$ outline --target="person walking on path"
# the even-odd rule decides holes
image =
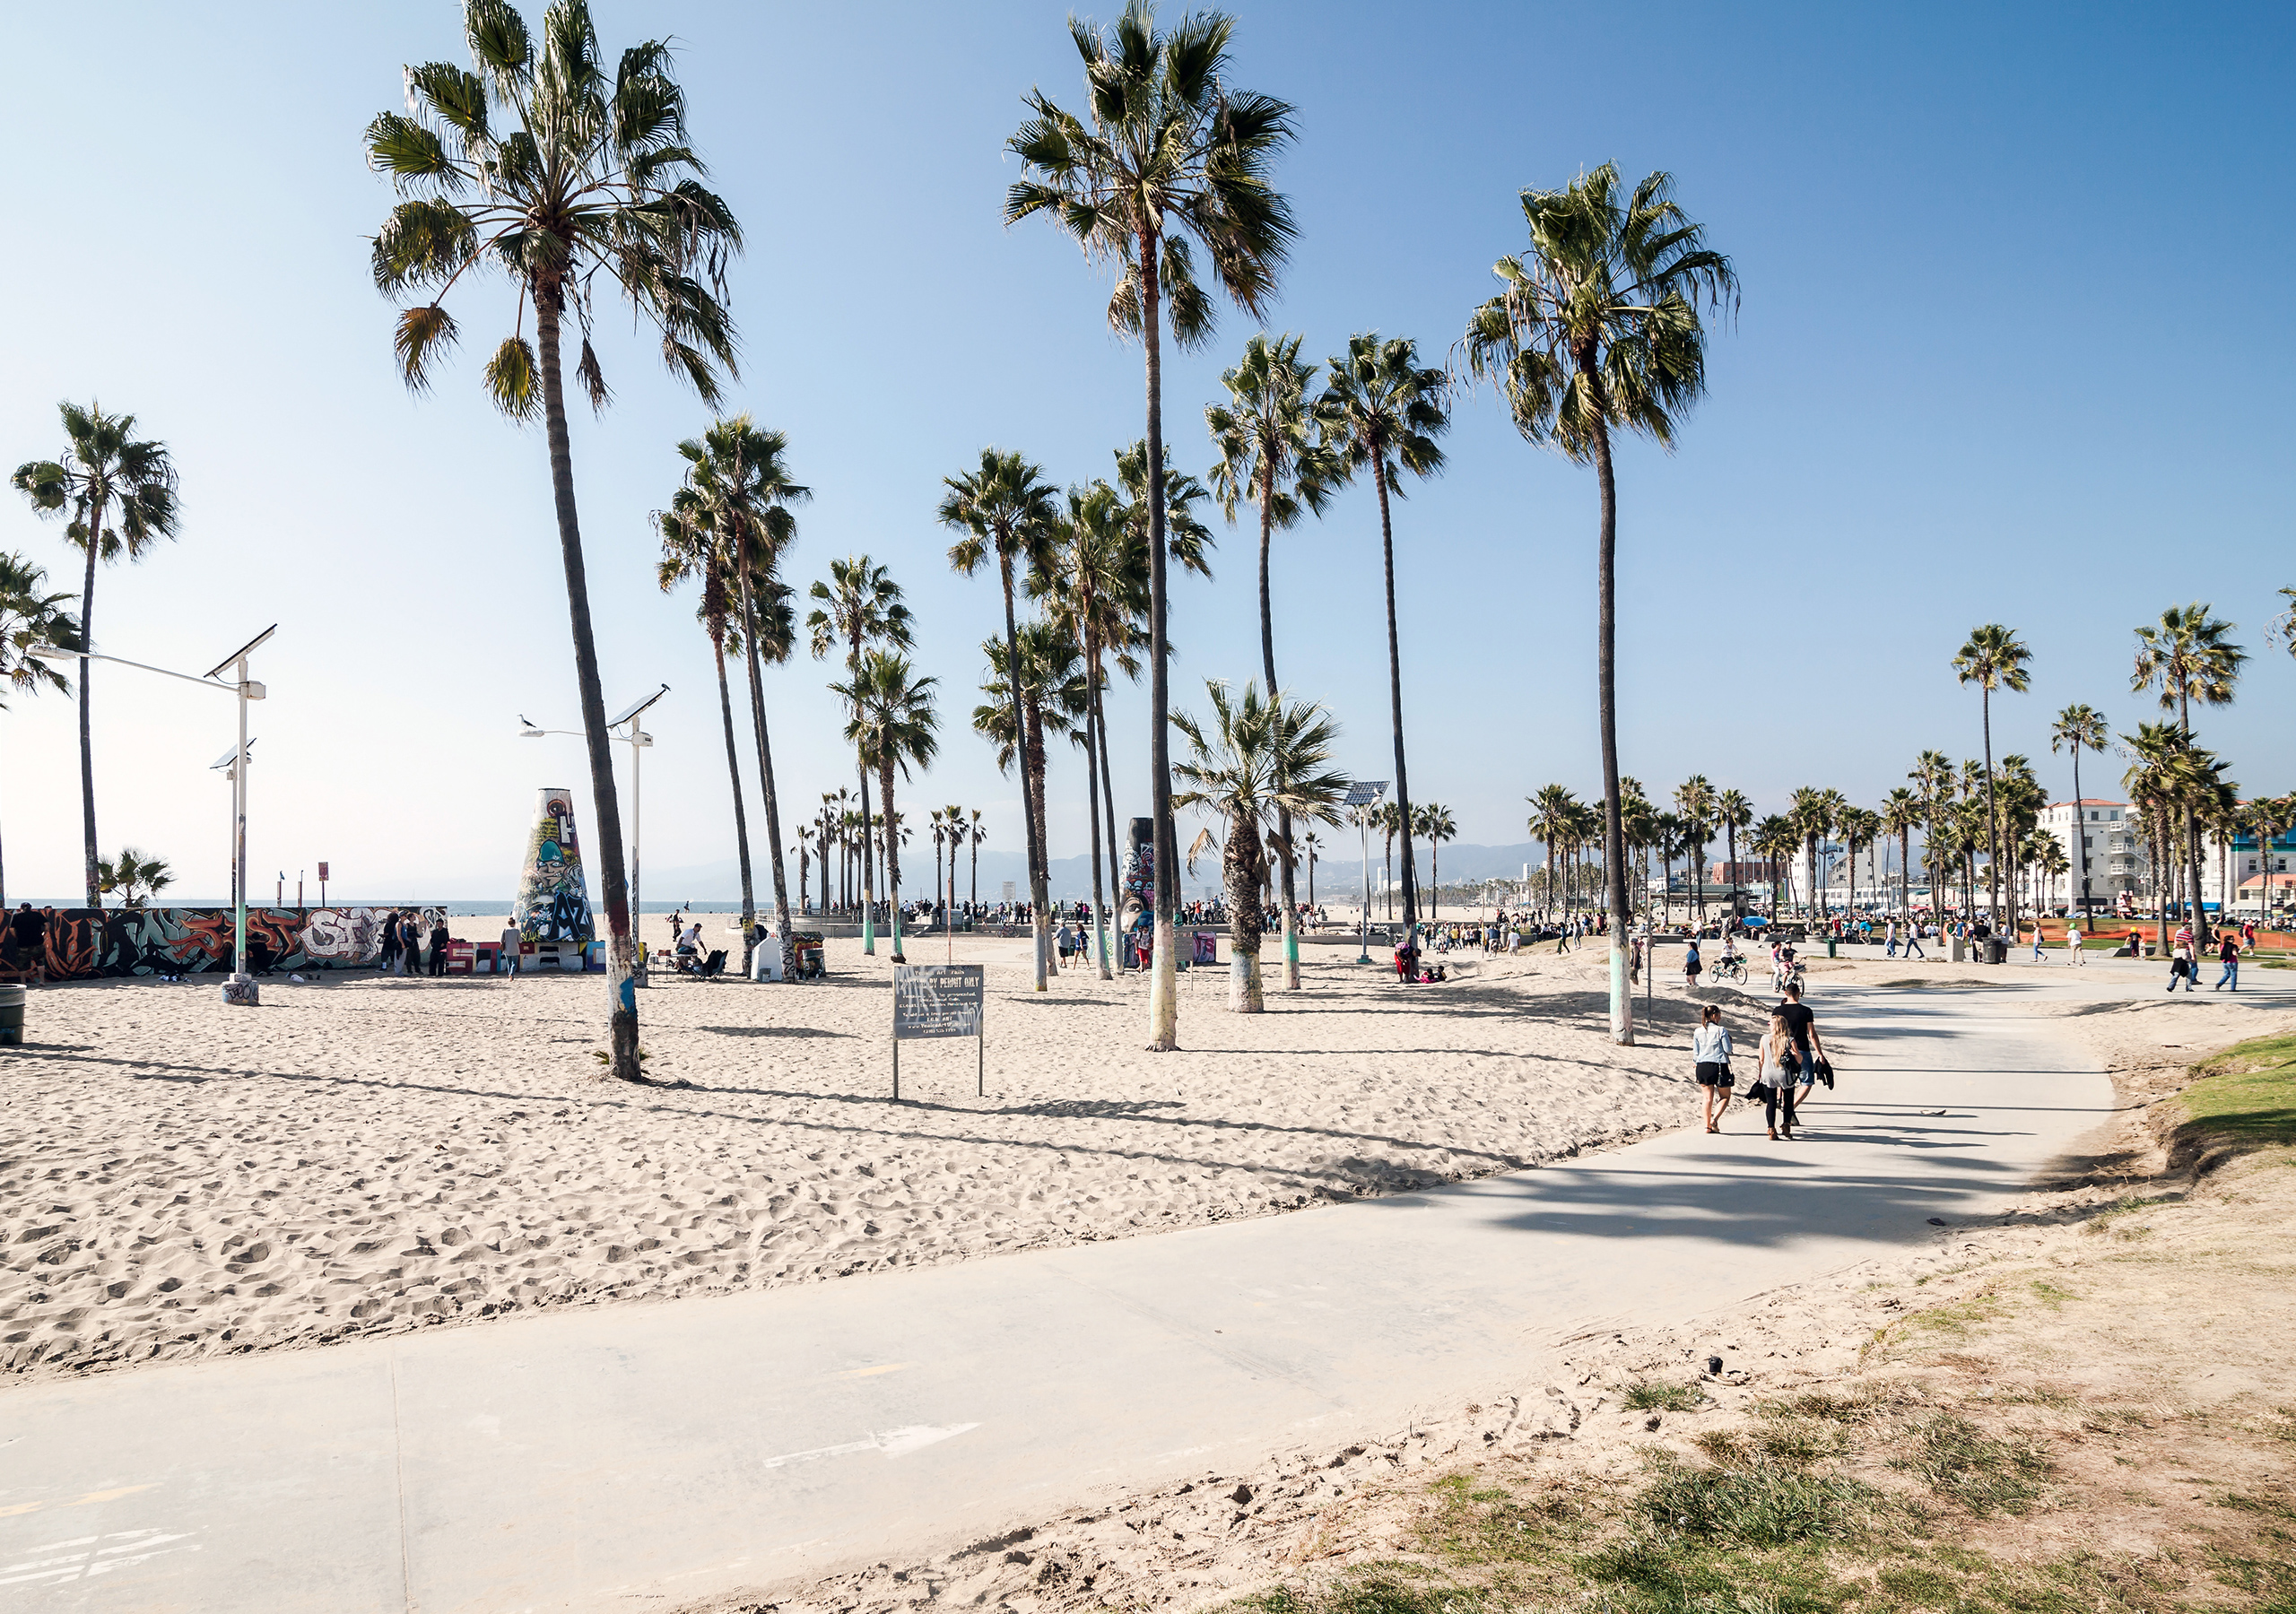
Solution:
[[[1757,1089],[1761,1092],[1770,1141],[1779,1141],[1779,1112],[1782,1106],[1786,1140],[1793,1141],[1796,1115],[1795,1091],[1796,1072],[1792,1039],[1782,1015],[1774,1012],[1761,1047]]]
[[[443,977],[448,961],[450,939],[449,930],[442,913],[431,927],[429,939],[430,948],[428,974],[433,977]]]
[[[2032,955],[2034,963],[2046,963],[2046,959],[2043,945],[2043,933],[2038,919],[2035,920],[2032,935]]]
[[[2167,991],[2172,994],[2179,981],[2183,981],[2188,993],[2194,990],[2196,978],[2196,967],[2190,931],[2179,931],[2174,945],[2170,960],[2170,977]]]
[[[1720,1132],[1719,1120],[1727,1108],[1734,1084],[1730,1065],[1732,1047],[1728,1028],[1721,1021],[1721,1009],[1709,1004],[1701,1011],[1700,1022],[1693,1036],[1694,1076],[1702,1094],[1704,1131],[1709,1134]]]
[[[2237,993],[2241,946],[2237,933],[2228,929],[2221,933],[2219,953],[2222,971],[2218,981],[2212,987],[2213,991],[2228,986]]]
[[[1789,983],[1774,1013],[1786,1024],[1790,1042],[1789,1073],[1798,1074],[1800,1091],[1796,1106],[1797,1111],[1808,1102],[1822,1062],[1831,1072],[1820,1036],[1814,1025],[1814,1012],[1803,1003],[1800,983]]]
[[[1907,927],[1905,940],[1905,957],[1909,959],[1920,958],[1926,961],[1926,953],[1920,946],[1920,924],[1917,922],[1909,922]]]
[[[1701,958],[1696,939],[1692,938],[1687,942],[1683,968],[1686,984],[1686,993],[1694,997],[1698,985],[1698,978],[1703,968]]]
[[[507,924],[499,939],[496,971],[515,976],[519,971],[523,934],[515,924]]]
[[[2083,951],[2083,939],[2077,920],[2067,923],[2066,941],[2070,965],[2076,967],[2085,967],[2085,955]]]

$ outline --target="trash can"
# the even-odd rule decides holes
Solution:
[[[1828,958],[1834,958],[1838,956],[1838,938],[1828,937],[1826,943],[1826,950]]]
[[[1987,937],[1985,941],[1985,962],[1990,965],[2000,965],[2005,963],[2008,951],[2008,941],[2002,937]]]
[[[1951,936],[1949,952],[1950,961],[1958,963],[1965,960],[1965,942],[1963,937],[1957,932]]]
[[[23,1040],[23,1028],[26,1011],[27,991],[22,984],[0,985],[0,1046],[20,1046]]]

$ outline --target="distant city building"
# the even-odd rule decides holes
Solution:
[[[2231,888],[2231,907],[2234,910],[2266,911],[2288,906],[2296,896],[2296,828],[2275,834],[2269,848],[2259,848],[2256,835],[2244,831],[2234,834],[2228,844],[2213,832],[2204,837],[2202,886],[2204,904],[2222,912],[2228,883]]]
[[[2126,802],[2085,798],[2079,801],[2052,803],[2040,814],[2039,829],[2057,838],[2065,851],[2070,872],[2059,883],[2067,901],[2077,908],[2082,894],[2082,859],[2084,842],[2088,859],[2088,894],[2093,906],[2110,910],[2138,902],[2150,869],[2142,825]]]
[[[1708,883],[1718,885],[1773,885],[1784,877],[1784,864],[1775,860],[1742,860],[1736,862],[1717,861],[1709,866]]]

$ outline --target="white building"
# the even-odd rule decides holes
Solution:
[[[2085,848],[2089,894],[2094,906],[2108,912],[2118,908],[2123,892],[2140,903],[2149,865],[2142,827],[2126,802],[2084,798],[2080,801],[2052,803],[2041,812],[2039,828],[2057,838],[2065,850],[2070,871],[2058,889],[2077,910],[2083,889],[2082,859]]]

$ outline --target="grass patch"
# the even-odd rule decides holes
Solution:
[[[1693,1387],[1664,1381],[1639,1381],[1620,1388],[1622,1410],[1635,1411],[1687,1411],[1694,1410],[1700,1400],[1699,1393]]]
[[[2296,1144],[2296,1035],[2254,1039],[2233,1046],[2193,1067],[2198,1079],[2178,1098],[2185,1119],[2174,1129],[2173,1151],[2182,1160],[2222,1148],[2241,1152]]]
[[[2051,1313],[2060,1311],[2066,1301],[2080,1297],[2075,1293],[2044,1280],[2034,1280],[2031,1285],[2032,1292]]]
[[[1949,1413],[1938,1413],[1913,1427],[1913,1450],[1892,1461],[1892,1466],[1921,1477],[1936,1495],[1957,1503],[1979,1518],[1997,1513],[2022,1514],[2041,1493],[2042,1482],[2054,1469],[2050,1458],[2034,1443],[2022,1436],[1989,1436],[1968,1420]]]
[[[1816,1541],[1845,1541],[1861,1537],[1891,1509],[1884,1494],[1855,1480],[1814,1474],[1791,1464],[1763,1462],[1738,1471],[1677,1463],[1665,1464],[1632,1500],[1631,1510],[1651,1529],[1681,1532],[1731,1547],[1780,1547]]]

